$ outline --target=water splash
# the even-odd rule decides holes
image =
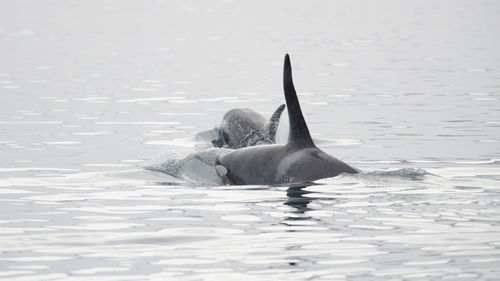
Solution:
[[[187,183],[197,185],[210,185],[208,186],[224,185],[224,181],[217,173],[215,167],[215,161],[218,156],[228,152],[229,150],[225,149],[211,148],[204,151],[191,153],[184,155],[174,152],[168,152],[163,154],[159,157],[145,164],[144,168],[150,170],[165,173],[179,179],[187,181]]]
[[[424,169],[418,168],[401,168],[401,169],[385,171],[378,171],[362,172],[358,175],[363,178],[367,178],[390,179],[395,179],[410,180],[414,181],[423,180],[426,175],[432,175]]]

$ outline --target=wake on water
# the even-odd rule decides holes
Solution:
[[[158,158],[148,161],[143,167],[146,169],[167,174],[189,185],[201,185],[216,186],[225,185],[225,181],[217,172],[215,166],[216,158],[231,151],[231,149],[210,147],[213,135],[208,131],[197,134],[194,138],[186,139],[182,139],[183,146],[192,146],[194,150],[198,149],[200,151],[190,152],[174,152],[180,150],[175,146],[176,140],[172,141],[167,152],[161,154]],[[361,172],[357,174],[344,175],[344,177],[369,181],[385,181],[390,180],[415,181],[424,180],[425,176],[432,175],[423,169],[417,168],[404,168],[394,170]],[[329,183],[333,182],[329,179]]]
[[[401,169],[384,171],[380,171],[362,172],[358,175],[362,177],[368,178],[389,179],[397,179],[417,181],[418,180],[424,180],[424,177],[428,175],[432,175],[432,174],[423,169],[419,168],[403,168]]]

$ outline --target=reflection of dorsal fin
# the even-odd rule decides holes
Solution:
[[[295,89],[294,88],[292,77],[292,73],[290,60],[288,54],[286,54],[284,64],[283,83],[284,87],[284,91],[288,113],[289,119],[289,131],[288,144],[297,145],[303,147],[308,147],[315,146],[310,135],[307,125],[302,114],[300,106]]]
[[[265,132],[270,139],[273,143],[276,141],[276,134],[280,119],[282,113],[286,105],[282,104],[275,111],[269,120],[266,124],[264,128]]]

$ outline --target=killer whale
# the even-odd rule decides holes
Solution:
[[[229,110],[224,116],[219,130],[218,131],[218,138],[212,141],[213,145],[217,147],[225,147],[235,149],[251,146],[265,144],[274,144],[276,140],[276,134],[281,115],[286,105],[282,104],[277,108],[268,121],[266,121],[265,117],[251,109],[247,108],[237,108]]]
[[[325,153],[314,144],[303,116],[293,83],[291,65],[289,55],[286,54],[284,62],[283,80],[284,92],[289,119],[289,134],[287,143],[283,145],[266,145],[243,148],[228,153],[216,159],[216,168],[218,172],[224,179],[226,183],[236,185],[261,184],[276,184],[311,181],[336,176],[342,173],[358,173],[358,171],[345,163]]]

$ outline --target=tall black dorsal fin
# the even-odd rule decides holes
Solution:
[[[266,123],[265,128],[264,127],[265,132],[272,142],[276,142],[276,133],[278,128],[281,115],[286,105],[282,104],[275,111],[272,115],[268,122]]]
[[[293,83],[291,66],[290,59],[288,54],[286,54],[284,62],[284,68],[283,79],[284,91],[289,119],[289,131],[288,144],[299,145],[297,146],[306,147],[315,146],[311,137],[306,123],[303,116],[297,96]]]

